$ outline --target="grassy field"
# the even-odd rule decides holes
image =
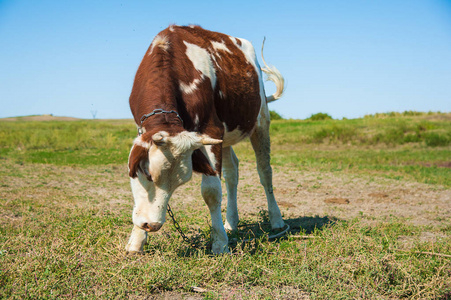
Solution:
[[[158,233],[149,236],[145,255],[127,256],[123,250],[132,227],[131,214],[133,203],[128,181],[126,163],[131,143],[136,135],[135,125],[129,120],[99,120],[22,122],[0,121],[0,298],[36,298],[201,299],[451,299],[451,138],[451,114],[403,113],[381,114],[350,120],[280,120],[272,122],[271,133],[276,196],[280,201],[281,209],[292,230],[285,238],[268,242],[261,230],[267,230],[264,193],[258,183],[252,149],[247,140],[234,148],[242,164],[238,198],[242,225],[259,222],[230,235],[237,240],[230,255],[212,256],[209,250],[210,224],[208,211],[200,196],[199,175],[178,190],[170,202],[181,225],[196,247],[184,243],[169,221]],[[247,234],[258,238],[248,243],[240,242]]]

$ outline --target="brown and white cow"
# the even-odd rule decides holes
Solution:
[[[193,171],[202,173],[201,193],[209,208],[212,220],[212,252],[217,253],[228,252],[228,239],[225,229],[236,230],[239,219],[237,205],[238,160],[231,146],[249,136],[256,155],[258,173],[266,194],[270,220],[273,228],[283,228],[284,223],[273,193],[270,161],[269,114],[267,103],[281,97],[285,82],[278,70],[265,64],[265,68],[260,68],[253,47],[249,41],[206,30],[198,26],[183,27],[173,25],[158,34],[151,44],[138,69],[130,98],[130,106],[140,134],[135,140],[129,156],[129,173],[135,203],[133,211],[134,228],[126,248],[127,252],[141,252],[147,238],[147,233],[159,230],[165,221],[168,201],[176,188],[190,180]],[[222,221],[221,210],[222,191],[220,177],[222,172],[225,179],[228,199],[225,226]],[[265,97],[261,70],[276,84],[277,90],[273,96]]]

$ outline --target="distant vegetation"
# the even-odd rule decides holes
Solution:
[[[315,113],[317,114],[312,114],[307,120],[315,121],[326,120],[331,120],[332,118],[329,114],[325,113]]]
[[[403,112],[393,112],[379,113],[367,115],[364,116],[364,118],[387,118],[412,116],[417,116],[436,115],[446,115],[440,112],[433,112],[431,111],[427,112],[409,111],[405,111]]]
[[[273,120],[282,120],[283,118],[282,116],[275,111],[271,110],[269,111],[270,113],[270,119]]]
[[[294,120],[285,120],[272,124],[271,128],[273,133],[277,132],[284,142],[296,143],[297,142],[322,144],[320,143],[333,144],[366,145],[376,145],[383,144],[392,146],[397,145],[412,144],[423,145],[432,147],[447,146],[451,145],[451,114],[434,113],[419,113],[408,112],[404,113],[396,113],[378,114],[370,116],[366,116],[360,119],[338,120],[327,119],[328,114],[316,114],[304,121]]]

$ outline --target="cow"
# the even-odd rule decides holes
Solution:
[[[204,29],[199,26],[180,26],[172,25],[157,34],[144,56],[136,74],[129,100],[131,111],[138,128],[138,137],[134,140],[129,157],[129,174],[134,201],[133,216],[133,229],[126,248],[127,253],[141,253],[147,240],[147,233],[158,231],[164,223],[169,199],[178,186],[190,181],[193,171],[202,174],[201,193],[210,211],[212,226],[212,252],[216,254],[229,252],[226,230],[237,230],[239,219],[237,205],[238,160],[231,146],[249,136],[256,156],[258,174],[267,199],[270,222],[273,229],[282,229],[285,225],[273,193],[269,130],[270,117],[267,103],[280,98],[284,90],[284,79],[276,68],[268,66],[264,60],[262,48],[263,69],[259,65],[252,44],[247,40]],[[222,220],[221,210],[222,192],[220,175],[224,176],[227,193],[227,207],[225,225]],[[276,84],[276,92],[270,96],[265,95],[261,70]]]

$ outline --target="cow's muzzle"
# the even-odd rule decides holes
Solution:
[[[153,232],[157,231],[161,228],[163,224],[158,222],[153,222],[151,223],[146,223],[142,224],[141,228],[144,230],[148,232]]]

